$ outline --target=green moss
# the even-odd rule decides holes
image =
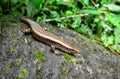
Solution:
[[[63,71],[60,71],[62,72],[58,75],[62,78],[66,78],[65,77],[67,73],[64,69]]]
[[[20,73],[18,74],[18,78],[24,78],[25,74],[27,73],[27,69],[22,69]]]
[[[93,73],[92,69],[90,67],[86,67],[86,69],[91,75]]]
[[[40,52],[36,50],[34,53],[36,58],[40,60],[44,60],[44,54],[43,54]]]
[[[16,61],[15,66],[19,67],[21,65],[22,61],[20,58],[17,58]]]
[[[8,65],[7,63],[6,68],[9,69],[11,65],[9,63]]]
[[[59,74],[59,77],[62,79],[64,79],[66,76],[67,72],[65,66],[67,64],[66,61],[62,63],[60,67],[60,71],[61,70]]]
[[[17,34],[15,33],[14,32],[13,37],[17,37]]]
[[[9,50],[10,53],[17,53],[17,50],[16,49],[11,47]]]
[[[65,58],[67,63],[68,62],[73,62],[71,60],[75,57],[67,53],[63,52],[59,53],[62,54]]]

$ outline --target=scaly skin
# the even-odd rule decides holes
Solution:
[[[54,34],[49,32],[44,29],[37,23],[27,18],[24,17],[20,19],[22,20],[22,21],[28,24],[31,28],[31,32],[32,32],[34,37],[39,40],[48,44],[51,45],[53,51],[55,52],[55,48],[56,48],[69,53],[73,53],[71,54],[75,53],[79,54],[80,52],[78,48],[72,45],[66,41],[61,37],[57,36]]]

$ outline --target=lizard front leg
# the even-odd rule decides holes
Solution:
[[[29,28],[25,30],[22,30],[22,32],[27,34],[32,32],[32,30],[33,29]]]
[[[53,45],[51,45],[51,49],[55,54],[59,54],[59,52],[55,50],[55,46]]]

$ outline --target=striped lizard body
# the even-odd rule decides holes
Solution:
[[[50,45],[51,45],[52,50],[55,52],[55,48],[56,48],[63,51],[70,53],[75,53],[79,54],[80,52],[78,48],[72,45],[65,40],[61,37],[57,36],[56,35],[52,33],[47,31],[43,28],[37,23],[25,17],[21,18],[22,21],[28,24],[31,28],[31,32],[32,32],[34,37],[40,41],[41,41]]]

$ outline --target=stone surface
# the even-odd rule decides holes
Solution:
[[[93,40],[91,40],[71,30],[63,28],[59,28],[46,25],[47,30],[57,35],[64,37],[65,40],[76,46],[80,49],[81,53],[82,54],[73,56],[63,52],[59,55],[54,54],[51,50],[50,46],[34,39],[31,34],[27,35],[23,34],[22,30],[29,27],[25,24],[20,21],[20,17],[18,16],[14,16],[8,15],[6,16],[2,16],[0,20],[2,28],[1,38],[0,36],[1,41],[0,48],[1,46],[0,53],[0,79],[16,79],[20,78],[27,79],[120,79],[120,57],[119,57],[107,49],[102,46],[98,44]],[[60,52],[61,52],[61,51],[57,50]]]

